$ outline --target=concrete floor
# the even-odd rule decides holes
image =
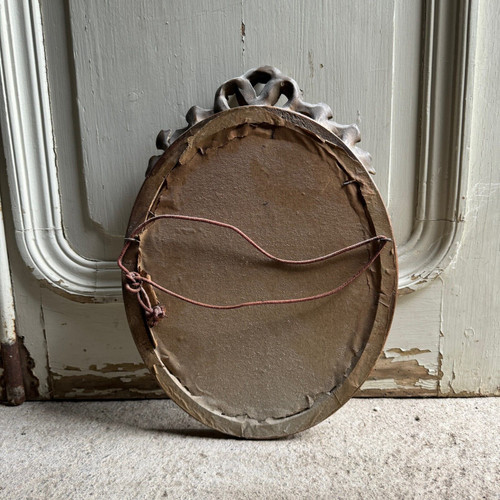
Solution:
[[[203,427],[169,401],[69,402],[27,403],[19,407],[0,407],[0,496],[1,500],[26,499],[159,499],[163,498],[210,499],[427,499],[500,499],[500,398],[483,399],[400,400],[390,399],[355,399],[323,423],[294,437],[276,441],[247,441],[228,438]]]

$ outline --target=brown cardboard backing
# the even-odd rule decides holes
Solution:
[[[215,311],[187,304],[160,292],[150,292],[152,301],[165,305],[168,317],[150,330],[134,298],[125,292],[127,313],[139,350],[168,395],[199,420],[221,431],[247,437],[274,437],[297,432],[323,419],[342,405],[365,379],[382,348],[392,318],[397,284],[396,256],[391,243],[369,270],[339,294],[312,302]],[[378,234],[393,237],[385,208],[368,174],[341,141],[314,122],[292,112],[263,107],[243,107],[221,113],[194,127],[167,150],[144,184],[133,211],[128,233],[149,216],[172,213],[209,218],[236,225],[271,253],[287,259],[305,259],[325,254]],[[150,225],[141,237],[140,245],[126,255],[128,267],[147,273],[161,285],[198,300],[218,304],[267,299],[282,299],[311,295],[334,288],[354,274],[375,252],[376,246],[364,247],[326,262],[296,268],[271,262],[233,233],[221,228],[174,220],[162,221]]]

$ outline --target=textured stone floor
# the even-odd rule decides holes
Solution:
[[[159,499],[163,498],[210,499],[434,499],[500,499],[500,398],[483,399],[400,400],[392,399],[354,399],[322,424],[291,438],[275,441],[247,441],[228,438],[203,427],[169,401],[65,402],[27,403],[19,407],[0,407],[0,499]]]

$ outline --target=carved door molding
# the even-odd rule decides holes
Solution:
[[[495,3],[488,0],[380,0],[376,2],[329,0],[312,7],[306,0],[247,1],[205,0],[203,7],[159,0],[5,0],[0,3],[0,120],[7,178],[1,185],[8,251],[16,311],[16,329],[32,359],[40,398],[129,397],[158,394],[130,338],[121,297],[120,274],[114,261],[123,244],[127,218],[151,156],[156,154],[154,143],[158,130],[185,126],[184,116],[192,104],[211,109],[215,90],[222,82],[260,65],[274,65],[299,83],[308,102],[327,101],[339,123],[357,123],[362,133],[361,148],[372,153],[376,183],[391,215],[399,256],[399,299],[391,332],[373,373],[362,388],[362,395],[422,396],[498,393],[498,343],[493,300],[499,279],[493,261],[499,237],[490,229],[496,227],[498,176],[494,165],[498,118],[488,110],[497,100],[494,24]]]
[[[97,301],[121,300],[120,275],[113,260],[101,260],[84,256],[67,240],[64,229],[58,170],[64,167],[57,163],[41,14],[39,2],[7,0],[1,6],[2,106],[2,131],[6,154],[13,213],[18,247],[25,262],[35,276],[59,292],[73,298]],[[467,147],[470,133],[471,99],[472,35],[475,17],[475,2],[466,0],[449,4],[432,1],[425,1],[423,59],[421,72],[420,149],[417,165],[416,210],[410,237],[399,245],[400,267],[400,290],[407,292],[421,287],[438,276],[454,258],[462,234],[464,203],[466,196],[468,165]],[[398,175],[399,169],[391,166],[391,175]]]

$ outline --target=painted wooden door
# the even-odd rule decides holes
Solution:
[[[186,110],[194,104],[210,108],[216,88],[227,79],[264,64],[271,64],[298,81],[308,102],[327,101],[340,123],[359,123],[363,147],[373,155],[377,184],[388,206],[397,237],[400,265],[400,299],[386,348],[360,395],[445,395],[497,394],[499,390],[499,247],[500,174],[493,167],[498,154],[499,118],[489,111],[500,105],[496,79],[500,66],[494,20],[499,6],[492,0],[428,1],[401,0],[249,1],[212,0],[193,2],[150,0],[5,0],[0,7],[3,165],[2,196],[18,336],[23,340],[22,354],[30,397],[50,398],[133,397],[161,395],[139,358],[127,326],[121,298],[120,277],[114,261],[119,251],[132,203],[142,182],[149,157],[156,153],[154,141],[159,129],[183,127]]]

